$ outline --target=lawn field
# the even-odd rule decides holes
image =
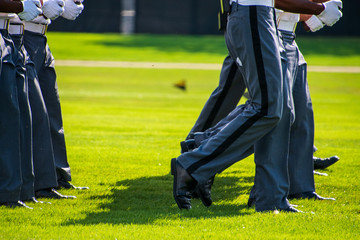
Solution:
[[[170,173],[170,159],[179,155],[180,151],[179,143],[187,134],[212,90],[218,85],[219,70],[158,69],[57,66],[58,84],[62,108],[69,163],[72,170],[73,184],[77,186],[89,186],[89,191],[60,190],[61,194],[76,195],[76,200],[58,200],[44,199],[52,204],[29,204],[34,210],[0,208],[0,239],[206,239],[360,239],[360,82],[360,73],[332,72],[308,72],[308,79],[314,107],[316,128],[315,143],[318,148],[315,156],[324,157],[337,154],[341,159],[335,165],[322,171],[329,176],[315,176],[316,191],[322,196],[335,197],[337,201],[320,201],[300,200],[292,201],[303,214],[275,213],[257,213],[254,208],[246,208],[248,195],[254,179],[254,162],[252,156],[237,163],[216,177],[212,193],[214,204],[206,209],[199,200],[193,200],[193,210],[180,212],[172,196],[172,177]],[[188,36],[158,36],[146,35],[124,36],[113,34],[66,34],[49,32],[49,43],[56,60],[80,60],[194,63],[221,63],[227,52],[221,36],[192,37]],[[310,65],[323,66],[360,66],[360,38],[299,38],[298,43]],[[186,80],[187,90],[183,91],[173,87],[174,82]]]

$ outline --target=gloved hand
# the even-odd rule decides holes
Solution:
[[[342,16],[342,14],[341,10],[343,5],[341,0],[333,0],[323,3],[325,9],[318,15],[317,16],[325,25],[330,26],[334,25]]]
[[[51,19],[53,20],[62,15],[64,11],[64,6],[65,4],[63,0],[43,0],[43,8],[42,6],[43,13],[46,17]]]
[[[324,27],[324,25],[322,21],[317,17],[313,15],[309,19],[304,22],[309,28],[311,32],[315,32],[319,30]]]
[[[63,17],[69,20],[74,20],[80,15],[84,8],[84,5],[81,3],[84,1],[80,0],[64,0],[65,2],[65,10],[62,16]]]
[[[21,20],[28,21],[32,20],[42,13],[41,6],[41,4],[39,0],[25,0],[21,1],[23,5],[23,11],[17,14]]]

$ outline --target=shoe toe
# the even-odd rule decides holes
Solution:
[[[204,185],[198,185],[196,188],[196,192],[200,199],[204,205],[204,206],[208,207],[212,205],[211,191]]]

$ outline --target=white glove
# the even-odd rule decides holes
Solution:
[[[43,0],[43,8],[42,6],[43,13],[46,17],[51,19],[53,20],[62,15],[64,11],[64,6],[65,4],[63,0]]]
[[[342,12],[339,10],[341,10],[343,5],[341,0],[333,0],[323,3],[325,9],[318,15],[317,16],[325,25],[330,26],[334,25],[342,16]]]
[[[42,13],[41,6],[41,4],[39,0],[24,0],[22,1],[21,1],[23,5],[23,11],[17,14],[21,20],[27,21],[31,21],[32,20]]]
[[[65,10],[62,16],[63,17],[69,20],[74,20],[80,15],[84,8],[84,5],[83,5],[81,0],[64,0],[65,2]]]
[[[312,31],[310,32],[315,32],[319,30],[324,27],[324,25],[322,21],[317,17],[313,15],[309,19],[305,21],[305,23],[309,28]]]

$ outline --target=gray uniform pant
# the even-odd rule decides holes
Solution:
[[[242,107],[243,111],[238,115],[218,133],[205,141],[193,151],[185,153],[178,157],[179,163],[200,183],[204,183],[211,177],[227,168],[239,160],[257,142],[274,128],[280,120],[283,109],[283,89],[282,70],[279,50],[279,42],[274,21],[274,15],[273,8],[261,6],[242,6],[233,4],[227,28],[226,41],[231,57],[235,60],[245,80],[251,99]],[[257,209],[261,211],[276,208],[284,208],[288,206],[286,198],[288,191],[288,181],[286,159],[278,158],[272,158],[268,161],[257,161],[258,166],[257,173],[262,182],[266,183],[267,192],[271,192],[271,195],[261,191],[262,196]]]
[[[192,134],[196,132],[203,132],[212,127],[222,119],[228,115],[232,110],[234,110],[244,93],[246,88],[242,74],[241,74],[235,61],[228,55],[224,60],[221,71],[220,76],[219,85],[212,93],[206,103],[193,127],[190,132],[187,138]]]
[[[38,81],[35,66],[24,47],[23,40],[23,35],[14,35],[12,38],[25,57],[26,75],[29,93],[29,100],[31,108],[32,126],[33,133],[32,138],[33,162],[35,179],[34,180],[34,190],[37,191],[43,189],[53,188],[57,186],[57,180],[52,145],[49,122],[47,112]]]
[[[30,56],[31,60],[35,63],[36,71],[40,85],[41,90],[48,114],[51,132],[51,136],[57,174],[58,179],[62,178],[66,181],[71,181],[71,176],[70,167],[67,158],[65,140],[63,126],[61,109],[56,78],[56,74],[54,66],[54,58],[47,43],[47,39],[45,35],[35,33],[27,31],[24,32],[24,44],[27,51]]]
[[[22,188],[20,199],[23,200],[28,200],[34,197],[34,180],[33,163],[32,140],[32,127],[31,113],[29,101],[28,86],[28,80],[26,74],[26,70],[25,66],[27,59],[26,54],[22,45],[21,39],[15,38],[11,36],[18,56],[16,61],[17,79],[17,89],[19,106],[20,114],[20,149],[21,159],[22,179],[23,183]]]
[[[295,42],[295,34],[291,32],[281,31],[284,46],[286,50],[287,68],[284,77],[285,78],[284,85],[288,85],[289,97],[286,102],[289,107],[284,107],[283,117],[278,126],[283,133],[278,136],[284,136],[284,139],[278,139],[284,144],[284,148],[275,148],[275,146],[267,145],[273,149],[271,151],[278,151],[278,157],[287,157],[288,161],[289,183],[290,183],[289,194],[301,193],[304,192],[315,192],[313,169],[313,161],[314,125],[312,105],[306,78],[306,64]],[[255,186],[256,209],[262,195],[259,191],[264,191],[259,184],[264,183],[257,181],[257,176],[255,175]],[[258,153],[264,154],[264,147],[262,143],[266,137],[255,144],[255,163],[257,163]],[[269,156],[262,156],[263,159]],[[260,151],[256,151],[258,147]],[[287,110],[291,112],[286,113]],[[273,132],[279,132],[275,130]],[[258,164],[256,168],[258,169]]]
[[[296,75],[293,79],[294,81],[292,85],[292,94],[295,111],[295,122],[292,124],[290,133],[289,164],[290,188],[290,194],[300,193],[304,192],[315,191],[313,168],[314,167],[313,163],[314,133],[314,117],[312,104],[307,79],[307,65],[295,41],[295,34],[282,32],[284,42],[288,42],[286,51],[289,52],[291,47],[293,52],[297,52],[298,58],[298,63]]]
[[[290,102],[291,114],[296,116],[294,122],[294,116],[292,116],[292,124],[290,129],[289,158],[288,163],[289,167],[290,189],[289,194],[292,194],[311,191],[315,191],[314,182],[312,153],[313,155],[314,123],[312,105],[307,80],[306,63],[295,42],[295,34],[285,31],[281,31],[283,41],[286,52],[287,65],[285,74],[290,90],[289,96],[293,98],[286,101]],[[213,127],[206,130],[203,134],[197,133],[196,137],[198,144],[203,140],[208,138],[214,135],[218,132],[244,109],[240,106],[219,122]],[[253,149],[249,149],[247,155],[253,154]],[[219,114],[226,114],[219,108]],[[234,79],[234,81],[242,81],[241,77],[240,79]],[[233,92],[237,92],[234,88]],[[235,97],[232,101],[236,101]],[[252,191],[252,194],[256,192]],[[253,194],[251,197],[255,197]]]
[[[27,99],[27,92],[24,71],[21,66],[21,57],[7,31],[8,30],[0,30],[1,63],[0,82],[0,175],[0,202],[14,202],[20,200],[28,200],[34,196],[33,189],[33,175],[31,159],[31,148],[27,145],[31,139],[31,134],[29,118],[29,111]]]

